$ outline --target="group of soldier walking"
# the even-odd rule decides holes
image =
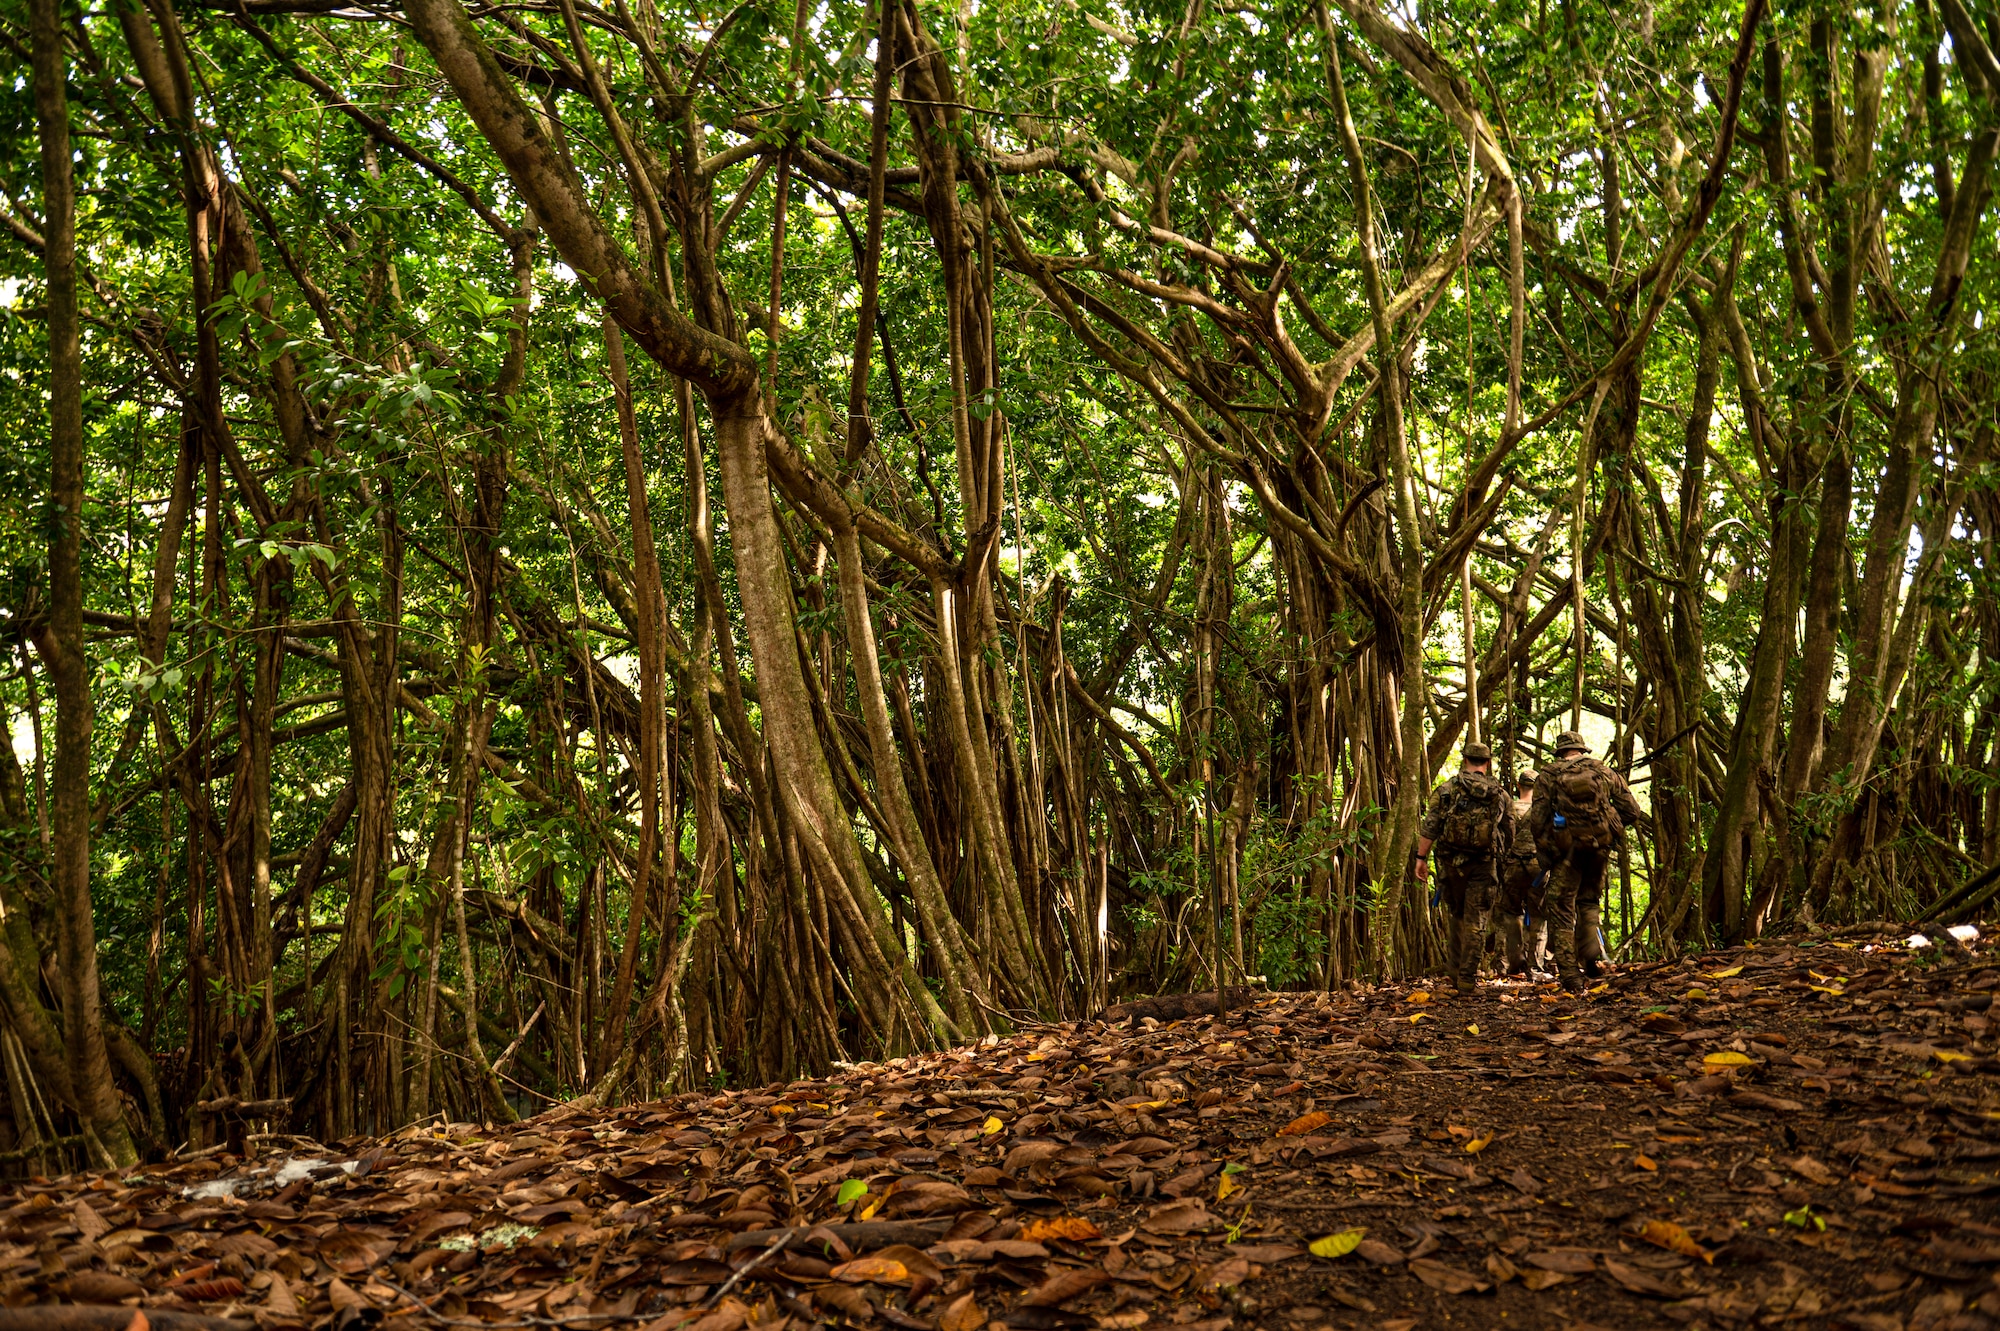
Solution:
[[[1623,778],[1590,755],[1580,734],[1566,730],[1555,739],[1555,762],[1520,775],[1512,793],[1493,774],[1491,749],[1478,741],[1465,745],[1462,769],[1437,787],[1421,822],[1415,873],[1425,880],[1430,856],[1437,856],[1438,895],[1450,918],[1450,961],[1454,986],[1461,995],[1474,992],[1489,914],[1498,911],[1508,975],[1527,977],[1542,968],[1544,945],[1552,955],[1558,980],[1571,993],[1581,993],[1585,976],[1596,978],[1604,962],[1601,903],[1608,862],[1625,829],[1640,818],[1640,810]]]

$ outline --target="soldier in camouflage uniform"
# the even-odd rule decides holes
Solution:
[[[1577,959],[1577,907],[1580,900],[1590,903],[1592,933],[1597,927],[1596,902],[1600,899],[1608,857],[1626,828],[1642,815],[1624,780],[1602,762],[1588,756],[1585,741],[1576,732],[1563,732],[1555,742],[1557,760],[1538,774],[1529,822],[1541,865],[1549,872],[1543,889],[1542,916],[1547,920],[1559,978],[1566,990],[1579,994],[1584,986]],[[1595,957],[1589,957],[1591,975],[1601,968]]]
[[[1513,841],[1513,802],[1490,772],[1491,750],[1477,741],[1465,746],[1462,769],[1437,789],[1420,825],[1415,872],[1420,882],[1427,877],[1429,856],[1434,846],[1438,849],[1440,896],[1451,918],[1450,952],[1453,983],[1459,994],[1474,993],[1486,915],[1499,897],[1498,861]]]
[[[1514,837],[1501,865],[1500,926],[1505,947],[1506,975],[1525,978],[1544,967],[1548,922],[1543,918],[1539,885],[1542,873],[1529,823],[1536,772],[1529,770],[1518,775],[1514,803]],[[1524,913],[1530,923],[1523,925]]]

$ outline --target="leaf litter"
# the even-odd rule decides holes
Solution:
[[[1852,934],[1787,940],[1623,971],[1582,1002],[1543,986],[1488,984],[1468,1000],[1408,987],[1259,997],[1219,1022],[1211,1015],[1040,1025],[941,1054],[844,1067],[831,1078],[598,1111],[560,1109],[515,1126],[431,1125],[246,1160],[225,1156],[0,1186],[0,1302],[107,1304],[309,1331],[564,1327],[587,1331],[715,1331],[845,1325],[951,1331],[1009,1328],[1300,1329],[1477,1322],[1521,1327],[1825,1325],[1896,1331],[2000,1324],[2000,1073],[1991,1008],[2000,975],[1977,950],[1912,950],[1897,936]],[[1409,1022],[1417,994],[1475,1020]]]

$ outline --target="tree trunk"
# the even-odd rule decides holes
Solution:
[[[59,975],[65,1051],[74,1106],[93,1156],[103,1165],[117,1167],[136,1163],[137,1154],[113,1084],[102,1024],[91,889],[89,784],[92,723],[91,683],[82,624],[82,511],[85,495],[82,395],[83,373],[76,285],[75,202],[66,85],[65,35],[58,0],[30,0],[33,84],[41,152],[50,364],[49,619],[37,642],[50,674],[57,714],[55,755],[51,784],[52,873],[58,928]]]
[[[1388,446],[1400,561],[1401,593],[1398,618],[1401,636],[1396,684],[1401,700],[1401,742],[1390,834],[1376,891],[1371,941],[1373,968],[1378,977],[1389,973],[1393,932],[1400,917],[1404,882],[1414,855],[1425,761],[1423,556],[1417,514],[1416,485],[1403,421],[1400,349],[1394,336],[1380,270],[1367,168],[1342,81],[1338,42],[1323,0],[1314,0],[1325,47],[1325,64],[1354,191],[1359,252],[1373,324],[1380,379],[1376,397]]]

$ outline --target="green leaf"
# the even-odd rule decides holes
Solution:
[[[858,1179],[848,1179],[842,1183],[837,1195],[837,1204],[842,1207],[849,1206],[867,1194],[868,1186],[866,1182]]]

